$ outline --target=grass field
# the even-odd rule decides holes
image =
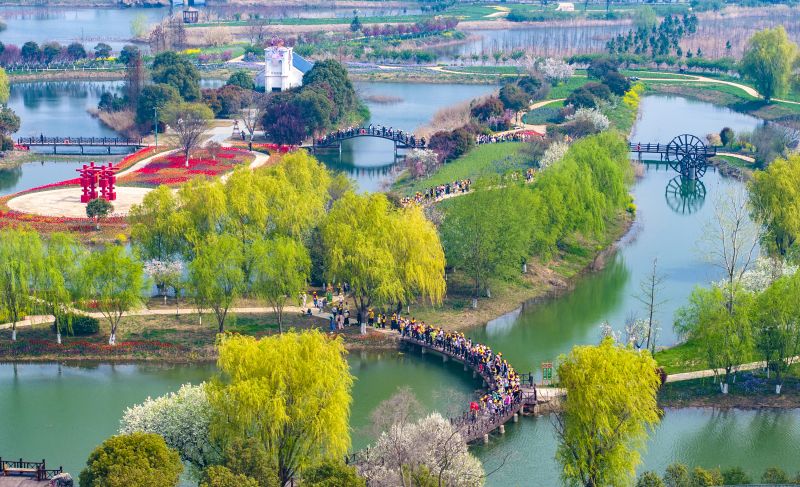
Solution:
[[[445,69],[462,73],[475,74],[479,74],[510,75],[515,75],[524,73],[524,69],[522,67],[514,66],[452,66],[454,67],[444,66]]]
[[[509,142],[505,143],[480,145],[474,148],[468,153],[453,161],[442,165],[437,172],[426,178],[414,181],[409,179],[407,174],[397,180],[393,187],[394,190],[404,195],[410,194],[427,189],[433,186],[462,179],[470,178],[474,181],[482,175],[489,174],[503,174],[511,170],[525,167],[526,159],[521,150],[526,144],[519,142]]]

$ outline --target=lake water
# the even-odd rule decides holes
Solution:
[[[388,103],[367,102],[371,113],[370,123],[407,131],[413,131],[419,127],[428,123],[439,109],[470,100],[489,93],[495,89],[496,85],[419,84],[414,83],[357,83],[356,88],[362,96],[383,96],[397,98],[396,102]],[[318,155],[329,167],[346,172],[355,180],[360,191],[376,191],[381,189],[391,181],[395,164],[393,143],[387,140],[366,137],[349,140],[343,144],[341,158],[337,150],[320,151]]]
[[[674,343],[670,324],[673,311],[683,303],[692,287],[716,279],[716,273],[694,249],[715,194],[741,184],[709,171],[703,180],[707,193],[706,202],[693,204],[694,212],[675,212],[668,203],[664,192],[675,174],[651,165],[633,189],[638,209],[637,225],[623,241],[619,253],[604,269],[581,280],[574,291],[561,299],[538,305],[471,331],[471,335],[502,351],[521,370],[533,370],[540,361],[551,360],[575,344],[597,342],[600,323],[605,319],[618,328],[628,311],[642,311],[632,296],[653,257],[658,257],[667,276],[664,295],[668,300],[658,317],[664,328],[661,344]],[[102,439],[115,432],[124,408],[146,398],[177,389],[183,382],[201,382],[214,372],[211,366],[97,365],[76,367],[54,364],[0,364],[0,417],[9,418],[0,429],[0,451],[11,456],[44,457],[77,475],[90,450]],[[709,409],[669,410],[648,443],[643,468],[661,470],[674,460],[709,467],[738,465],[755,474],[774,464],[793,472],[797,467],[796,445],[800,443],[800,410],[776,411],[716,411]],[[366,430],[370,411],[400,386],[410,386],[427,408],[440,411],[474,391],[476,384],[454,362],[444,364],[432,356],[418,357],[391,352],[380,354],[353,354],[348,358],[356,380],[351,420],[355,448],[365,445],[370,437]],[[539,417],[508,426],[507,434],[473,450],[491,471],[508,455],[506,465],[486,481],[489,486],[546,486],[558,484],[558,469],[553,459],[555,441],[549,417]],[[633,140],[665,142],[689,129],[701,135],[728,125],[739,131],[752,129],[759,121],[706,104],[665,97],[646,97]],[[429,115],[436,109],[424,103],[434,86],[405,93],[396,84],[377,88],[400,94],[407,103],[418,103]],[[398,128],[420,123],[405,110],[385,106],[386,114]],[[381,112],[374,110],[375,121]]]
[[[15,44],[21,47],[26,41],[34,41],[40,44],[50,41],[56,41],[62,44],[68,44],[72,42],[82,42],[89,51],[99,42],[104,42],[112,46],[115,51],[119,51],[123,45],[130,43],[132,22],[140,16],[149,24],[158,23],[170,10],[166,8],[88,8],[20,6],[1,6],[0,17],[7,25],[7,29],[0,33],[0,40],[5,44]]]

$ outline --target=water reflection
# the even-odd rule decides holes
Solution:
[[[667,205],[676,213],[687,215],[695,213],[703,206],[706,196],[706,188],[701,179],[688,179],[681,176],[677,176],[668,182],[665,192],[665,197]]]
[[[14,188],[22,175],[22,171],[21,167],[17,166],[12,168],[4,169],[0,169],[0,193],[4,193],[6,189]]]

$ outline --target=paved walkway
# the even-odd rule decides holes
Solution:
[[[197,310],[193,308],[186,308],[170,309],[166,308],[150,309],[145,308],[124,313],[123,316],[147,316],[188,315],[197,314]],[[51,315],[31,315],[16,324],[17,328],[26,327],[42,324],[51,324],[55,318]],[[235,307],[230,309],[228,313],[243,314],[259,314],[274,313],[273,307]],[[312,316],[323,319],[329,319],[331,315],[327,312],[321,312],[312,307]],[[291,314],[299,314],[303,311],[297,306],[286,306],[282,312]],[[92,317],[100,319],[104,318],[104,314],[97,312],[90,312],[85,314]],[[0,324],[0,330],[11,329],[12,323]],[[211,309],[202,311],[205,313],[211,313]]]
[[[717,375],[724,375],[726,369],[722,368],[717,369],[709,369],[689,372],[672,374],[668,375],[666,381],[667,383],[683,381],[701,378],[710,377]],[[763,361],[758,361],[739,365],[736,369],[738,371],[743,371],[761,369],[766,368],[766,363]],[[800,356],[796,356],[790,359],[790,364],[793,363],[800,362]]]
[[[754,163],[756,161],[753,157],[741,154],[725,152],[717,152],[717,155],[722,156],[726,156],[742,160],[750,163]]]

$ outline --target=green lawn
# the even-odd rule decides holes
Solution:
[[[673,347],[663,350],[657,351],[654,358],[658,362],[659,366],[663,367],[667,374],[670,374],[709,369],[705,355],[700,343],[690,340]],[[742,357],[742,363],[750,363],[760,359],[751,354]]]
[[[717,159],[723,161],[732,166],[747,169],[754,169],[754,164],[739,158],[734,157],[725,155],[718,155],[711,159]]]
[[[470,178],[474,181],[482,175],[491,174],[503,174],[511,170],[524,167],[526,163],[526,156],[520,151],[526,144],[519,142],[509,142],[496,144],[488,144],[475,147],[470,152],[455,160],[441,166],[437,172],[426,178],[414,181],[409,179],[406,174],[397,180],[393,187],[394,190],[404,195],[412,194],[417,191],[421,191],[437,185],[462,179]]]
[[[511,75],[523,74],[524,70],[521,67],[515,66],[442,66],[449,71],[455,71],[468,74],[478,74]]]
[[[552,87],[546,99],[556,99],[565,98],[573,91],[579,87],[582,86],[590,81],[587,77],[575,76],[564,82],[563,82],[556,86]]]

